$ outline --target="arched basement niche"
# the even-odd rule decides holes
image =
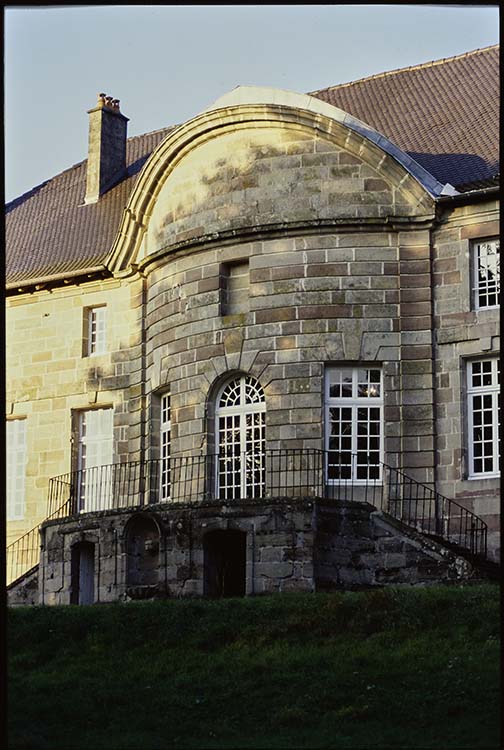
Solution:
[[[126,529],[126,587],[148,587],[157,585],[159,577],[159,549],[160,535],[158,526],[153,519],[145,516],[134,516],[128,523]]]
[[[238,530],[215,530],[207,533],[203,539],[204,559],[204,595],[211,598],[232,597],[240,597],[245,595],[246,591],[246,533]]]

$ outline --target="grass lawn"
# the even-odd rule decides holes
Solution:
[[[9,749],[60,750],[164,750],[168,748],[359,748],[433,748],[437,750],[499,747],[499,589],[491,584],[482,586],[384,589],[375,591],[215,600],[173,600],[79,607],[15,608],[8,611]]]

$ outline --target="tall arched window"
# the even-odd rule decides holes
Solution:
[[[218,440],[217,475],[217,494],[220,499],[232,499],[261,497],[264,493],[265,458],[264,454],[265,442],[265,402],[264,393],[259,383],[250,376],[242,375],[223,386],[217,395],[216,406],[216,433]]]

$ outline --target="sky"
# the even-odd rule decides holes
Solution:
[[[498,43],[499,22],[498,5],[443,4],[357,5],[335,4],[327,5],[212,5],[4,6],[5,198],[8,202],[87,157],[88,111],[95,105],[99,91],[121,100],[121,111],[129,118],[128,135],[136,135],[184,122],[208,107],[220,96],[239,85],[269,86],[304,93],[383,72],[459,54]]]

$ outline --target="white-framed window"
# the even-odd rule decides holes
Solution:
[[[25,481],[27,454],[26,447],[26,419],[7,420],[6,435],[6,442],[7,464],[6,468],[7,480],[7,521],[24,520],[25,512]]]
[[[107,309],[105,305],[100,306],[85,308],[85,355],[90,356],[104,354],[106,351],[106,331]]]
[[[171,441],[171,418],[170,393],[166,393],[161,395],[160,410],[160,501],[166,501],[170,499],[171,491],[171,474],[170,469]]]
[[[476,242],[473,245],[473,274],[474,284],[473,288],[474,302],[474,306],[476,310],[498,307],[500,300],[500,243],[499,239],[489,239]]]
[[[500,411],[499,396],[500,366],[499,359],[495,357],[475,360],[467,362],[468,433],[468,449],[469,461],[468,474],[469,478],[487,478],[500,476],[499,462],[500,452]]]
[[[265,399],[263,390],[259,383],[250,376],[243,375],[223,385],[217,395],[216,406],[216,434],[218,438],[218,451],[216,472],[217,478],[217,496],[221,499],[232,499],[262,497],[265,486]]]
[[[87,512],[112,508],[113,460],[113,409],[108,407],[86,410],[78,412],[78,452],[77,457],[79,510]]]
[[[326,372],[325,393],[325,415],[327,466],[327,482],[349,481],[356,484],[364,484],[369,481],[381,481],[381,464],[383,460],[383,379],[381,367],[355,367],[329,367]]]

